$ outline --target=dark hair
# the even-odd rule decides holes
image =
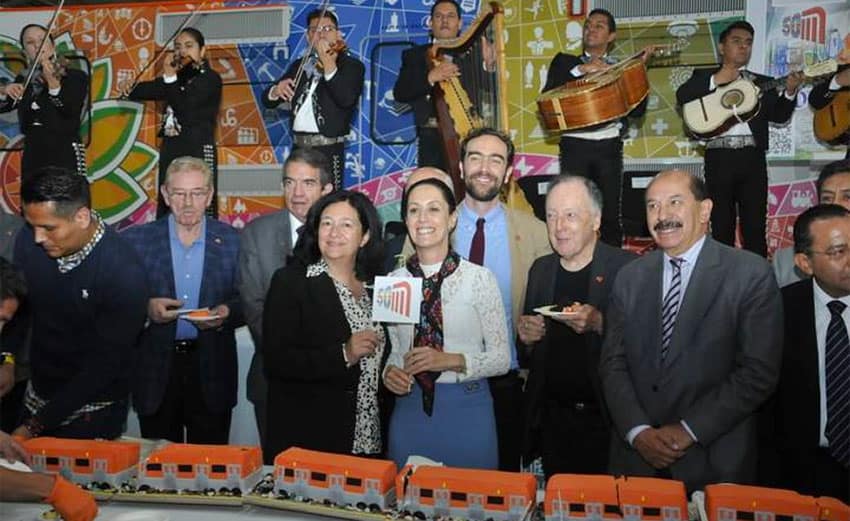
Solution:
[[[447,203],[450,214],[454,212],[457,204],[455,200],[454,195],[450,187],[446,185],[446,183],[439,179],[435,178],[427,178],[416,182],[404,191],[401,206],[401,217],[404,222],[406,220],[408,203],[410,194],[417,187],[426,185],[436,187],[441,193],[444,199]]]
[[[668,175],[671,173],[679,173],[683,175],[687,175],[689,179],[689,188],[696,201],[700,202],[710,197],[704,180],[702,177],[683,170],[674,169],[660,172],[654,176],[647,186],[646,191],[647,195],[650,187],[655,183],[657,179],[663,175]]]
[[[725,28],[720,34],[718,40],[721,43],[725,42],[726,39],[733,29],[741,29],[746,31],[752,36],[754,36],[754,28],[750,23],[743,20],[739,20],[732,23]]]
[[[586,177],[568,173],[564,173],[552,178],[547,187],[547,199],[549,194],[556,186],[570,182],[575,182],[584,186],[589,195],[592,207],[601,215],[603,204],[603,195],[597,184],[592,180]]]
[[[596,8],[588,12],[587,19],[596,14],[606,16],[610,32],[616,32],[616,23],[614,17],[608,10],[600,8]]]
[[[202,33],[198,29],[190,27],[185,27],[187,28],[182,29],[179,34],[187,33],[191,36],[193,40],[195,40],[198,45],[203,48],[205,45],[205,39]]]
[[[286,169],[290,163],[299,162],[303,162],[310,166],[319,170],[321,187],[323,187],[329,184],[333,184],[333,177],[330,163],[326,155],[316,149],[309,147],[293,149],[285,161],[283,166],[284,178],[285,180]]]
[[[91,197],[88,179],[84,176],[60,167],[48,166],[38,170],[31,176],[25,179],[21,188],[21,200],[24,205],[38,203],[53,202],[55,205],[54,214],[61,217],[69,217],[80,208],[91,208]]]
[[[850,173],[850,159],[844,159],[829,163],[823,167],[815,183],[818,198],[820,199],[823,184],[830,178],[839,174]]]
[[[447,3],[453,5],[459,18],[462,18],[461,10],[460,6],[457,1],[453,0],[436,0],[433,4],[430,11],[430,16],[433,17],[436,7],[441,4]]]
[[[338,18],[334,12],[326,9],[317,8],[309,12],[307,16],[307,25],[309,26],[312,21],[316,19],[322,18],[326,18],[330,19],[333,23],[335,27],[339,28]]]
[[[338,202],[346,202],[354,208],[357,213],[364,233],[369,232],[369,238],[366,244],[360,248],[357,254],[355,264],[355,274],[360,281],[370,281],[381,272],[384,260],[380,221],[376,208],[363,193],[345,190],[339,190],[322,196],[309,210],[302,231],[293,251],[293,256],[306,266],[318,262],[321,257],[318,241],[318,231],[322,214],[327,207]]]
[[[12,298],[20,302],[27,296],[27,287],[22,273],[18,268],[5,258],[0,257],[0,300],[4,300]]]
[[[50,39],[51,43],[55,43],[53,36],[49,33],[46,27],[40,24],[31,23],[24,26],[21,30],[19,34],[19,42],[22,48],[24,45],[23,40],[24,34],[27,30],[34,27],[42,29],[47,34]]]
[[[794,252],[808,254],[811,250],[813,239],[811,232],[811,226],[814,222],[836,218],[842,218],[850,216],[850,212],[842,206],[834,204],[819,204],[808,209],[798,216],[793,228],[794,248]]]
[[[470,131],[461,143],[461,161],[466,157],[466,151],[468,143],[472,140],[485,135],[494,136],[500,139],[506,146],[507,149],[506,166],[512,166],[515,152],[515,147],[510,137],[505,133],[499,130],[489,127],[480,127]]]

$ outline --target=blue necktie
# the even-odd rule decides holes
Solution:
[[[681,266],[685,259],[677,258],[672,258],[670,261],[672,268],[673,274],[670,286],[663,300],[662,311],[662,330],[661,359],[664,360],[667,356],[675,324],[676,317],[679,309],[681,290]]]
[[[829,452],[845,467],[850,467],[850,340],[842,315],[847,306],[839,300],[833,300],[827,304],[831,314],[831,319],[827,329],[825,349],[825,368],[827,411],[827,423],[825,433],[829,443]]]

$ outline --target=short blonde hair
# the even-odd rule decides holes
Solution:
[[[204,186],[212,190],[212,172],[208,164],[200,158],[189,156],[183,156],[175,159],[170,163],[166,171],[164,183],[167,187],[174,175],[181,172],[194,171],[201,172],[204,177]]]

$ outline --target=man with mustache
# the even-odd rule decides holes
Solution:
[[[433,166],[445,171],[448,165],[445,156],[442,139],[438,128],[436,114],[432,97],[432,90],[437,82],[460,76],[460,70],[457,65],[449,61],[443,61],[432,68],[428,62],[428,53],[432,46],[457,37],[460,31],[462,19],[460,5],[454,0],[436,0],[431,7],[430,25],[433,43],[415,46],[402,53],[402,64],[393,92],[396,101],[410,104],[413,109],[418,141],[418,167]]]
[[[518,470],[520,462],[521,428],[521,381],[517,374],[519,366],[514,338],[514,326],[520,318],[527,283],[528,271],[535,259],[551,252],[545,226],[531,214],[508,208],[499,200],[500,189],[510,180],[515,146],[506,134],[491,128],[479,128],[470,132],[461,144],[461,173],[465,182],[466,196],[458,207],[458,222],[453,238],[453,247],[462,256],[491,270],[497,278],[508,327],[508,337],[511,342],[511,370],[504,376],[491,378],[489,382],[494,404],[499,450],[499,467],[503,470]]]
[[[712,204],[701,179],[681,170],[659,172],[646,189],[647,224],[659,248],[623,267],[617,276],[609,302],[600,366],[604,394],[614,425],[609,471],[619,475],[671,477],[683,481],[690,492],[718,482],[752,483],[755,478],[757,455],[755,412],[773,391],[778,378],[782,353],[781,333],[783,316],[781,298],[768,262],[753,253],[728,247],[707,236]]]
[[[186,156],[174,159],[167,169],[162,195],[170,210],[169,215],[151,223],[128,229],[123,235],[135,246],[147,272],[148,324],[140,339],[139,356],[134,371],[133,404],[138,414],[142,436],[151,439],[166,439],[180,443],[226,444],[229,438],[231,413],[237,397],[237,362],[235,329],[243,324],[241,303],[236,285],[237,258],[239,249],[239,234],[231,227],[204,214],[213,197],[212,171],[203,159]],[[209,310],[207,315],[180,314],[198,308]]]

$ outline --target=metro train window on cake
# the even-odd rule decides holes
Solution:
[[[498,505],[504,505],[504,498],[500,496],[487,496],[487,504]]]
[[[658,507],[644,507],[643,510],[643,515],[646,516],[660,516],[662,510]]]
[[[467,497],[467,494],[463,492],[451,492],[450,494],[450,498],[451,500],[460,501],[466,501]]]
[[[91,464],[90,463],[88,458],[79,458],[75,459],[75,465],[79,467],[87,467]]]
[[[160,463],[148,463],[146,467],[148,471],[161,471],[162,469],[162,464]]]
[[[214,473],[226,473],[226,465],[220,464],[213,464],[211,467],[211,472]]]
[[[46,465],[58,465],[59,461],[58,457],[47,457],[45,460]]]
[[[420,490],[420,497],[425,497],[429,498],[433,497],[433,491],[430,489],[424,489],[424,488]]]
[[[359,478],[351,477],[347,477],[346,480],[346,485],[357,487],[360,487],[362,484],[362,480]]]
[[[574,512],[581,512],[581,513],[585,512],[585,504],[583,503],[569,503],[569,510],[571,513]]]
[[[324,473],[316,472],[312,472],[311,475],[311,479],[317,481],[323,482],[326,481],[326,474]]]
[[[605,513],[612,514],[619,514],[621,513],[620,509],[618,505],[606,504],[604,508]]]
[[[186,473],[190,473],[193,472],[193,466],[190,464],[178,464],[177,468],[178,472]]]
[[[285,468],[283,472],[284,476],[287,477],[293,477],[294,475],[294,469],[290,468]]]

